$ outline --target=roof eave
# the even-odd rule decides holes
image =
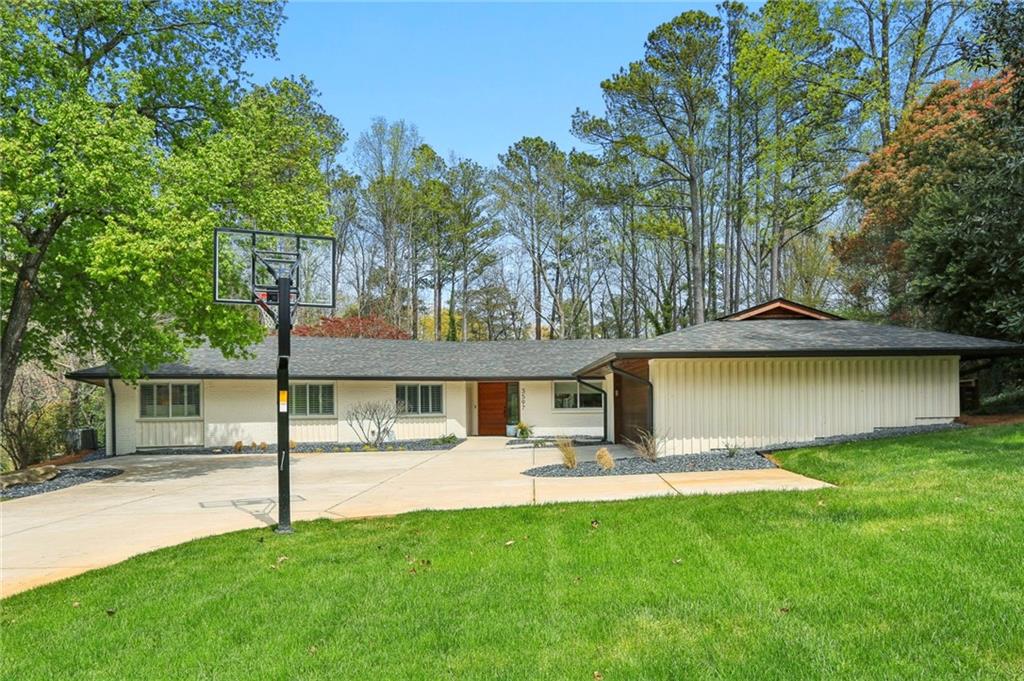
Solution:
[[[1018,346],[983,348],[890,348],[812,349],[760,351],[748,350],[692,351],[621,351],[610,354],[581,368],[573,374],[579,377],[596,370],[612,361],[620,359],[671,359],[787,357],[824,357],[837,356],[846,357],[869,356],[875,357],[886,356],[958,356],[964,358],[988,358],[1006,356],[1024,356],[1024,345]]]

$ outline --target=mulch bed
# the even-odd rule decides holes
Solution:
[[[956,419],[957,422],[970,426],[1008,425],[1024,423],[1024,413],[1007,413],[1003,414],[993,414],[977,415],[965,414]]]

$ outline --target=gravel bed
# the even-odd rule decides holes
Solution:
[[[21,498],[70,487],[92,481],[105,479],[121,474],[123,470],[115,468],[68,468],[59,470],[57,475],[50,480],[39,483],[26,484],[13,486],[4,490],[0,491],[0,498],[5,499]]]
[[[466,440],[460,439],[453,441],[441,441],[434,439],[420,439],[389,442],[379,449],[370,448],[359,442],[337,443],[298,443],[290,450],[295,453],[344,453],[368,451],[442,451],[451,449]],[[266,443],[266,447],[246,445],[236,452],[232,446],[220,447],[187,447],[138,450],[132,454],[186,455],[257,454],[276,454],[276,443]]]
[[[524,475],[536,477],[601,477],[658,473],[769,469],[775,467],[772,463],[752,450],[744,450],[731,454],[722,451],[699,454],[664,456],[653,462],[637,457],[615,459],[615,467],[609,471],[603,470],[595,461],[580,462],[575,469],[567,469],[563,464],[554,464],[532,468],[524,471]]]
[[[792,449],[874,440],[909,435],[960,429],[967,426],[960,423],[948,423],[917,426],[877,428],[872,432],[849,435],[835,436],[817,438],[811,441],[799,442],[789,442],[758,448],[761,452],[781,451]]]
[[[506,443],[506,447],[517,448],[527,448],[554,447],[557,438],[553,436],[539,436],[527,438],[515,438],[509,439]],[[573,443],[578,446],[590,446],[606,444],[599,436],[584,436],[571,436]]]
[[[744,449],[733,452],[717,450],[705,453],[667,456],[661,457],[654,463],[638,457],[616,458],[613,470],[605,471],[594,461],[580,462],[575,469],[567,469],[563,464],[554,464],[527,469],[523,474],[535,477],[599,477],[661,473],[767,469],[776,467],[761,453],[808,447],[823,446],[964,428],[961,423],[903,427],[878,428],[874,432],[851,435],[826,437],[804,442],[791,442],[752,449]]]

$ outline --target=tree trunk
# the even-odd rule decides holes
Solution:
[[[419,301],[418,297],[419,287],[419,270],[418,263],[419,257],[417,245],[414,237],[411,247],[411,271],[410,294],[411,314],[412,336],[413,340],[419,339],[419,309],[418,305]]]
[[[46,227],[31,234],[28,240],[30,248],[23,256],[13,288],[11,304],[0,341],[0,415],[6,412],[8,400],[13,386],[15,374],[20,362],[20,354],[35,298],[39,269],[47,251],[58,229],[62,226],[68,215],[62,211],[57,211],[51,215]]]
[[[692,170],[688,180],[690,195],[690,214],[691,225],[690,240],[692,251],[692,260],[690,269],[691,289],[690,298],[692,302],[691,317],[693,324],[703,324],[705,320],[703,230],[701,211],[701,199],[699,185],[699,179]],[[691,168],[697,165],[691,163]]]
[[[440,262],[440,258],[435,256],[435,266],[433,288],[433,310],[434,340],[437,341],[441,340],[442,321],[442,293],[443,283]]]
[[[781,254],[783,235],[783,230],[780,205],[782,198],[781,193],[781,172],[777,169],[773,169],[772,184],[772,207],[771,216],[772,236],[770,270],[769,297],[773,299],[779,296],[781,273]],[[781,115],[776,107],[774,133],[777,139],[783,135]]]
[[[464,270],[461,286],[462,325],[462,341],[468,341],[468,319],[469,315],[468,300],[469,276],[468,264]]]

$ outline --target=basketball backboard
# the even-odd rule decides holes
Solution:
[[[231,228],[217,228],[214,234],[214,302],[233,304],[257,304],[261,294],[277,294],[277,276],[286,274],[292,279],[292,298],[296,306],[332,309],[335,305],[336,262],[335,239],[328,237],[246,230]]]

